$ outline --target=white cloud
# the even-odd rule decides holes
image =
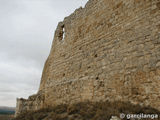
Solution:
[[[38,89],[40,81],[42,71],[44,63],[49,53],[54,33],[58,22],[63,20],[63,18],[67,16],[73,12],[77,8],[84,5],[88,0],[28,0],[0,0],[0,17],[1,15],[0,24],[0,106],[15,106],[16,102],[16,97],[23,97],[27,98],[30,95],[35,93]]]

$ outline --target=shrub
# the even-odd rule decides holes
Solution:
[[[158,114],[160,117],[160,111],[157,110],[148,106],[143,106],[131,104],[130,102],[123,102],[119,101],[111,102],[107,101],[105,102],[99,101],[101,102],[93,102],[85,101],[87,102],[82,102],[74,104],[66,105],[60,105],[52,107],[41,109],[37,111],[33,111],[27,112],[21,114],[16,118],[13,120],[111,120],[109,119],[113,116],[115,116],[119,117],[120,113],[128,114],[136,114],[141,113],[148,114]]]

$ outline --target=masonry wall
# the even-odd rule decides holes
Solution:
[[[17,99],[16,110],[15,117],[17,117],[20,113],[30,111],[38,110],[44,107],[43,104],[44,106],[44,95],[42,91],[40,91],[36,94],[31,96],[30,95],[28,99],[19,98]]]
[[[85,8],[79,8],[72,14],[64,19],[64,21],[59,23],[55,34],[51,51],[49,56],[45,64],[39,91],[44,91],[44,106],[47,106],[64,103],[73,103],[86,100],[96,101],[103,100],[108,100],[113,101],[117,100],[128,101],[144,105],[149,105],[160,110],[160,35],[160,0],[91,0],[86,4]]]

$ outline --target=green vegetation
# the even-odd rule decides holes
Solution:
[[[122,102],[118,101],[114,102],[107,102],[109,101],[103,102],[92,102],[86,101],[88,102],[83,102],[75,104],[69,105],[60,105],[53,107],[43,109],[36,111],[29,112],[23,113],[13,120],[110,120],[111,116],[115,116],[119,117],[120,113],[131,114],[136,114],[140,113],[149,114],[156,114],[160,115],[160,111],[157,110],[148,106],[149,107],[143,107],[139,105],[134,105],[129,102]],[[147,120],[149,119],[144,119]],[[124,120],[126,120],[125,118]],[[154,120],[156,120],[155,118]]]
[[[15,111],[11,110],[1,110],[0,108],[0,115],[8,115],[15,114]]]

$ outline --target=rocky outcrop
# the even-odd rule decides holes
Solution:
[[[142,105],[149,105],[160,110],[160,41],[160,1],[156,0],[89,0],[85,7],[77,9],[74,13],[64,19],[64,21],[59,23],[56,30],[50,54],[45,64],[42,77],[39,91],[43,91],[43,100],[39,102],[38,101],[36,96],[34,100],[24,100],[18,99],[17,106],[17,114],[25,110],[35,110],[41,108],[41,107],[52,106],[63,103],[69,104],[87,100],[94,101],[106,100],[113,101],[117,100],[126,101],[130,101],[135,104],[138,103]]]

